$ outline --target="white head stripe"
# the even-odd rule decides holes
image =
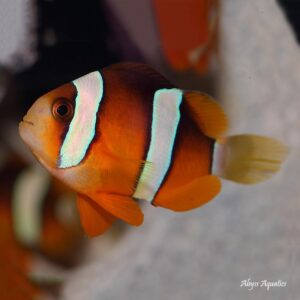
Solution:
[[[160,186],[170,166],[173,147],[180,118],[180,114],[179,107],[182,101],[182,91],[178,89],[163,89],[156,91],[154,96],[151,135],[151,139],[146,160],[153,163],[153,168],[151,175],[147,173],[146,167],[143,169],[133,197],[146,200],[152,202],[152,201]]]
[[[96,129],[97,114],[103,95],[103,80],[100,72],[96,71],[72,81],[77,90],[77,95],[75,101],[75,112],[62,146],[60,152],[60,159],[59,168],[65,168],[78,165],[84,158],[87,150],[95,135]]]

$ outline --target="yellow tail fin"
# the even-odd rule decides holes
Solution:
[[[280,142],[274,139],[266,137],[248,134],[243,135],[237,135],[228,137],[217,141],[215,146],[213,162],[213,168],[212,173],[225,179],[226,179],[245,184],[254,184],[268,179],[280,169],[281,164],[287,155],[288,151],[288,148]]]

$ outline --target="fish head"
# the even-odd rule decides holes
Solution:
[[[60,150],[65,136],[74,113],[74,101],[76,90],[72,84],[66,84],[42,96],[35,101],[19,125],[19,133],[22,139],[39,161],[48,168],[56,168],[58,164],[60,156]]]

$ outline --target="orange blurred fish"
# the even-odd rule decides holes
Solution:
[[[206,73],[209,69],[211,57],[217,49],[217,34],[220,9],[218,0],[154,0],[153,5],[161,40],[163,52],[170,66],[176,70],[194,69],[201,73]]]
[[[81,232],[78,217],[74,203],[73,194],[69,189],[58,180],[48,175],[45,171],[34,168],[27,168],[18,174],[14,187],[12,209],[14,225],[14,230],[18,241],[29,248],[37,250],[45,256],[53,261],[62,262],[64,265],[71,261],[74,255],[74,248],[79,246],[81,239]]]
[[[35,297],[44,295],[44,293],[40,287],[32,281],[30,277],[32,269],[33,253],[29,250],[23,247],[17,240],[15,236],[13,222],[13,217],[11,205],[11,198],[13,181],[17,173],[20,169],[22,165],[17,158],[13,157],[8,166],[4,165],[3,170],[1,167],[0,178],[0,299],[7,300],[19,300],[36,299]]]
[[[68,196],[71,191],[56,179],[50,179],[48,174],[40,171],[38,175],[43,179],[32,186],[27,164],[16,154],[8,153],[0,166],[0,299],[8,300],[45,299],[57,291],[63,277],[63,272],[59,272],[60,267],[56,266],[57,272],[53,272],[47,265],[53,266],[47,263],[48,259],[55,260],[61,263],[71,265],[74,260],[74,247],[78,247],[81,240],[81,234],[77,218],[73,218],[66,213],[66,203],[72,203]],[[49,182],[45,184],[45,177],[49,178]],[[28,192],[34,189],[35,193]]]
[[[32,253],[28,250],[19,245],[14,236],[13,228],[12,227],[11,212],[10,208],[5,198],[1,194],[0,199],[0,299],[20,300],[31,299],[42,294],[41,289],[35,284],[30,279]]]
[[[135,200],[146,200],[154,205],[177,211],[186,211],[197,207],[209,201],[219,193],[221,188],[220,177],[243,183],[255,183],[268,178],[278,170],[288,150],[281,143],[269,138],[252,135],[240,135],[224,138],[227,125],[227,119],[221,107],[208,95],[194,91],[184,91],[176,88],[161,75],[146,65],[131,63],[123,63],[114,65],[88,74],[56,89],[39,98],[30,109],[20,124],[20,135],[36,157],[50,172],[77,192],[77,204],[82,224],[88,236],[95,236],[104,232],[118,218],[132,225],[140,225],[143,221],[143,213]]]

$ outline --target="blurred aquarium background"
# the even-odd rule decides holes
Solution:
[[[298,299],[300,274],[300,187],[299,183],[300,165],[300,54],[299,50],[300,20],[300,1],[289,0],[88,0],[0,0],[0,299],[135,300],[160,299],[164,300],[271,299]],[[279,174],[267,182],[254,186],[243,186],[224,181],[222,193],[213,201],[201,208],[184,214],[178,214],[145,205],[145,224],[138,228],[130,228],[120,222],[102,236],[91,240],[84,235],[79,223],[73,193],[39,166],[20,140],[17,131],[19,121],[34,101],[44,93],[89,72],[122,61],[136,61],[148,63],[163,74],[180,88],[201,90],[212,95],[224,106],[230,121],[230,133],[253,133],[267,135],[280,139],[290,147],[290,157]],[[259,288],[250,289],[241,286],[241,281],[248,280],[287,281],[287,287]]]

